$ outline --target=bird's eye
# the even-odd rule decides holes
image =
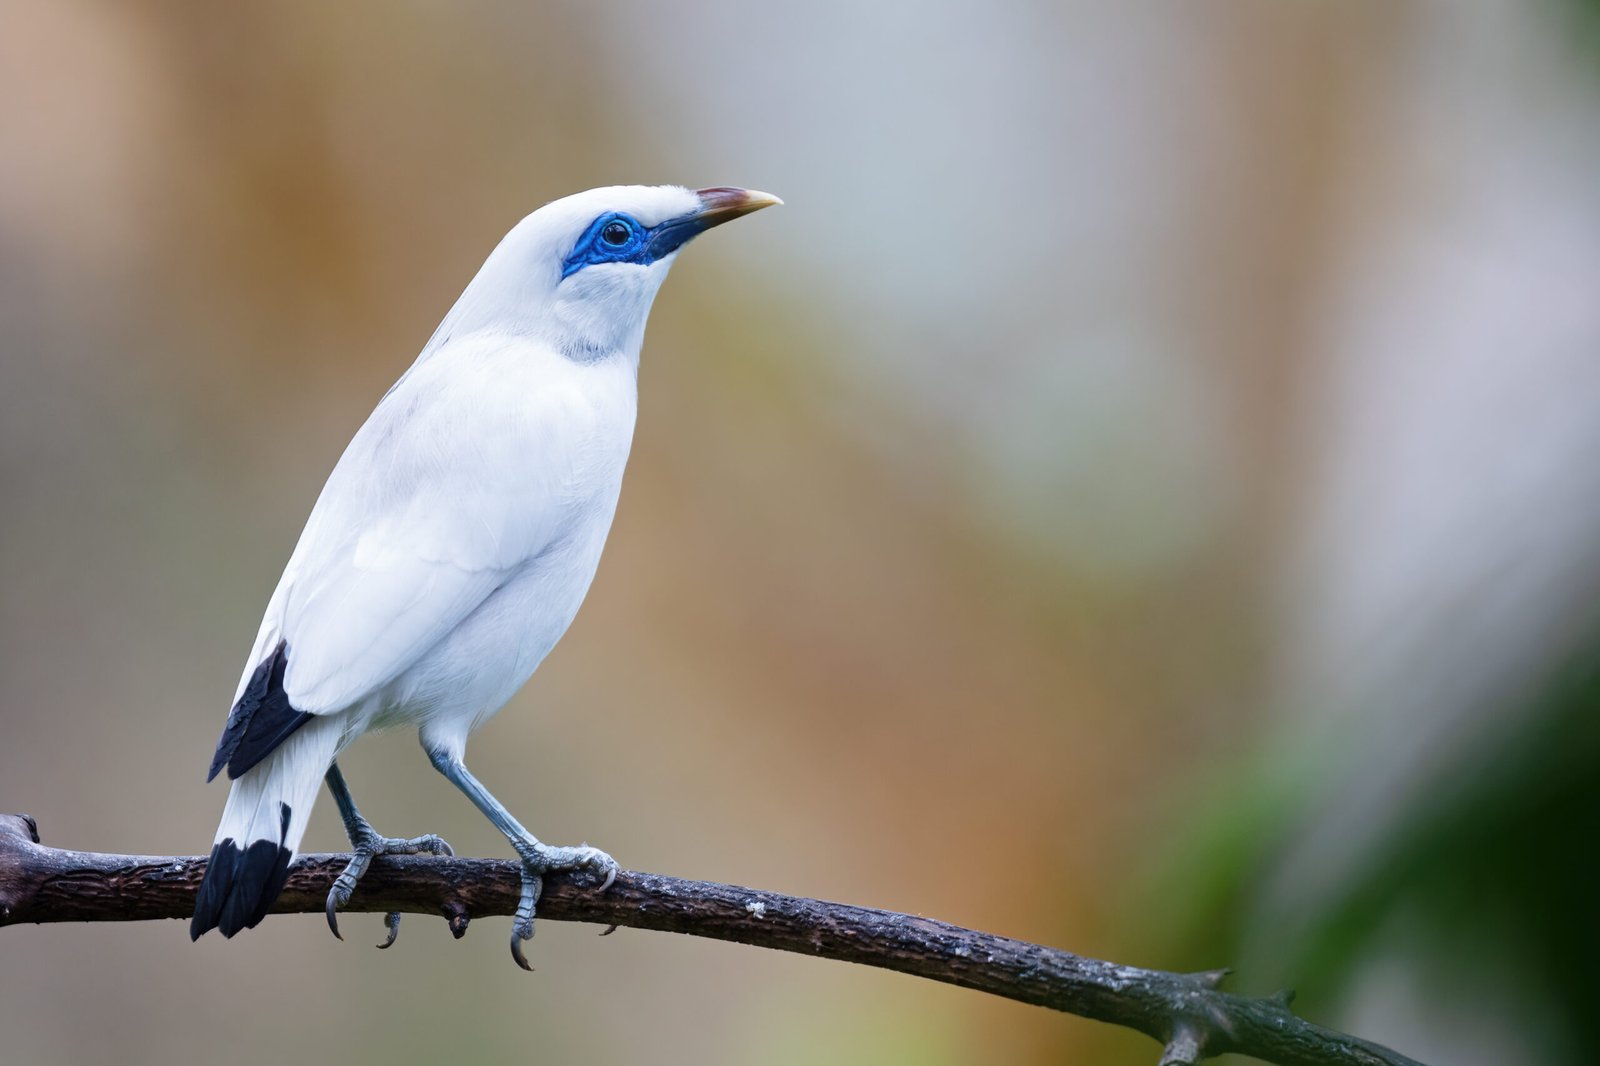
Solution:
[[[625,224],[619,221],[613,221],[604,226],[601,232],[601,238],[607,244],[614,247],[619,247],[627,243],[632,235],[631,229]]]

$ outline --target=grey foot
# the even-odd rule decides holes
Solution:
[[[425,853],[435,855],[453,856],[454,852],[448,843],[436,835],[430,834],[409,839],[380,837],[375,833],[361,833],[353,843],[353,854],[351,860],[332,885],[327,898],[325,912],[330,929],[336,938],[343,939],[338,926],[336,912],[350,901],[358,881],[365,875],[373,858],[379,855],[404,855]],[[400,917],[399,912],[390,912],[385,916],[389,935],[380,948],[387,948],[393,944],[398,936]]]
[[[515,962],[525,970],[533,970],[522,950],[521,943],[533,937],[536,905],[542,891],[543,874],[584,869],[604,876],[597,890],[604,892],[615,881],[619,868],[617,862],[607,853],[586,845],[575,847],[557,847],[534,843],[518,849],[522,862],[522,892],[515,915],[510,943],[511,952]]]

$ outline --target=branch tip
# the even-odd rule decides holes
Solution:
[[[0,814],[0,838],[7,837],[25,838],[28,843],[39,845],[40,840],[36,821],[31,815],[20,814]]]

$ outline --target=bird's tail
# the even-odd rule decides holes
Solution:
[[[282,890],[290,862],[305,831],[319,787],[338,750],[342,737],[342,724],[334,717],[318,717],[307,722],[267,757],[233,782],[198,895],[190,930],[192,940],[215,927],[226,937],[258,924]]]

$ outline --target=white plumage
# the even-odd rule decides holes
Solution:
[[[228,884],[201,890],[194,935],[220,923],[226,935],[257,922],[265,908],[270,896],[304,831],[314,795],[340,749],[369,728],[414,723],[435,764],[447,773],[463,759],[467,738],[522,686],[568,628],[590,586],[614,514],[635,423],[638,356],[649,307],[682,243],[704,228],[778,201],[744,190],[614,186],[558,200],[524,219],[496,248],[421,353],[356,434],[327,481],[271,599],[241,680],[217,758],[233,769],[276,728],[294,730],[236,779],[216,839],[212,867],[223,877],[229,848],[248,856],[252,842],[270,841],[273,855],[256,894],[241,858]],[[497,820],[536,877],[543,870],[576,865],[614,872],[610,858],[592,849],[549,849]],[[350,803],[346,821],[358,850],[365,825]],[[281,647],[280,684],[274,689],[270,664]],[[535,846],[544,857],[558,861],[528,862]],[[344,784],[328,776],[338,799]]]

